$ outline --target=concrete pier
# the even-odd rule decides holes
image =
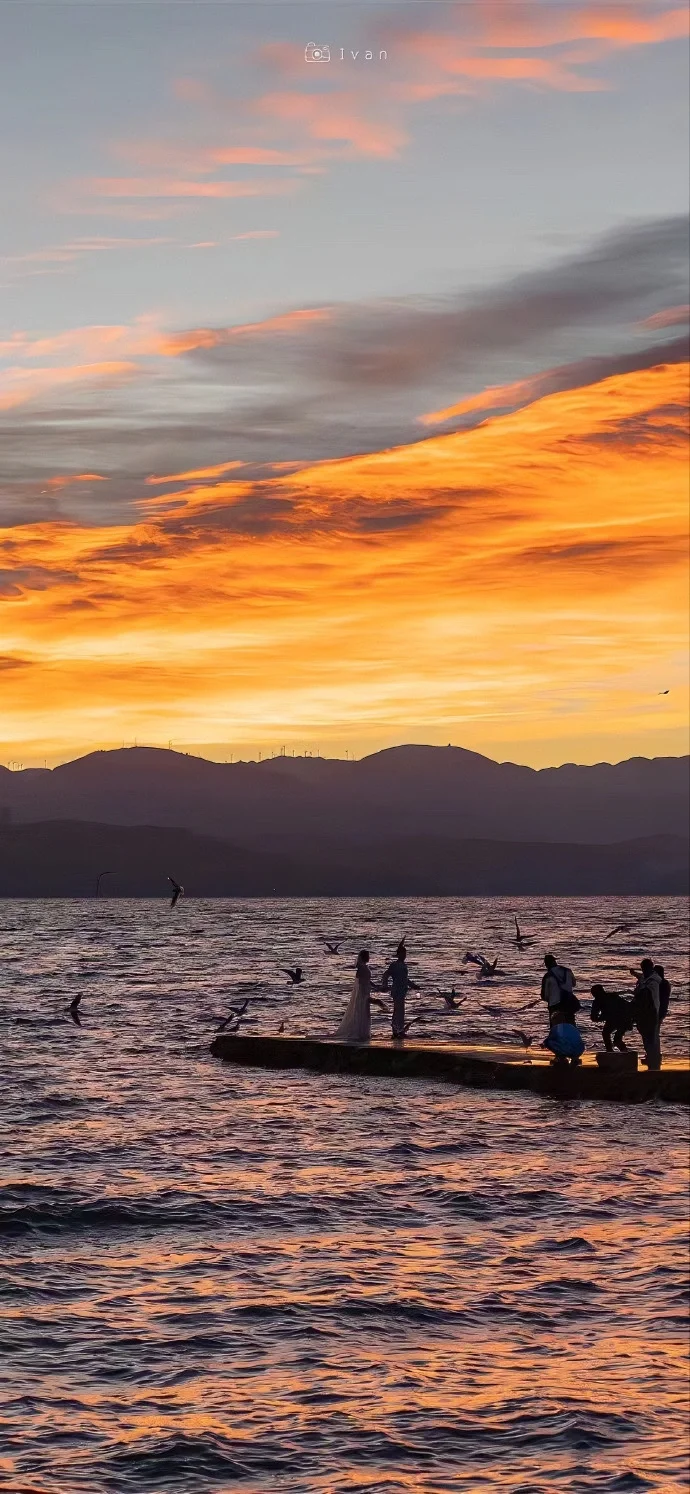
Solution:
[[[690,1103],[690,1066],[687,1060],[673,1059],[664,1064],[661,1072],[650,1073],[645,1069],[602,1069],[597,1066],[594,1055],[584,1055],[581,1067],[554,1067],[541,1049],[527,1060],[522,1049],[472,1046],[435,1046],[418,1043],[373,1041],[362,1045],[302,1037],[219,1034],[210,1045],[212,1054],[227,1063],[278,1069],[299,1068],[321,1072],[421,1079],[426,1078],[486,1089],[525,1090],[561,1098],[573,1097],[630,1103],[637,1103],[656,1098],[686,1105]]]

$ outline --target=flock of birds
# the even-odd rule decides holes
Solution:
[[[427,1018],[460,1011],[469,998],[466,993],[459,993],[453,985],[449,991],[436,988],[431,994],[441,999],[442,1007],[423,1007],[407,1021],[403,1030],[405,1035],[414,1024],[424,1023]],[[505,977],[507,973],[498,966],[498,957],[491,962],[483,953],[467,950],[460,963],[477,967],[477,983],[489,982],[495,977]],[[228,1013],[216,1029],[217,1033],[238,1033],[245,1021],[253,1021],[247,1014],[252,997],[248,997],[240,1004],[230,1006]],[[278,967],[290,986],[295,987],[303,984],[306,978],[304,969],[300,964],[292,967]],[[525,950],[537,942],[536,936],[523,933],[516,916],[513,942],[518,950]],[[527,1054],[539,1038],[519,1028],[512,1033]],[[503,1008],[493,1005],[479,1005],[478,1010],[494,1019],[506,1016]],[[630,932],[636,925],[632,922],[624,922],[617,925],[606,934],[606,940],[617,934]],[[323,938],[324,953],[335,956],[340,953],[341,943]],[[373,994],[370,999],[386,1016],[390,1015],[390,1008]],[[279,1036],[286,1030],[283,1020],[276,1029]],[[522,1010],[528,1010],[539,1004],[539,1000],[528,1003]],[[460,971],[460,977],[470,972]]]
[[[423,1007],[407,1022],[404,1029],[405,1034],[414,1025],[445,1012],[449,1014],[460,1011],[469,998],[466,994],[460,994],[453,985],[449,991],[436,988],[431,994],[441,999],[442,1007]],[[481,952],[477,952],[467,949],[462,959],[461,964],[477,966],[477,983],[491,982],[495,977],[505,977],[507,972],[499,967],[498,957],[491,961]],[[217,1033],[238,1033],[244,1022],[254,1020],[247,1015],[252,997],[247,997],[240,1003],[231,1005],[228,1012],[216,1029]],[[290,986],[296,987],[306,982],[305,968],[297,964],[289,967],[278,967]],[[526,950],[537,942],[537,936],[522,932],[518,919],[514,917],[515,932],[512,941],[518,951]],[[642,920],[621,921],[605,935],[606,941],[618,934],[627,934],[637,928]],[[75,1025],[81,1026],[80,1007],[82,996],[79,992],[66,1008],[66,1012]],[[538,1037],[517,1029],[512,1033],[526,1053],[538,1041]],[[169,908],[174,909],[184,893],[184,886],[168,874],[168,880],[172,889]],[[477,1009],[494,1019],[501,1018],[506,1014],[502,1008],[492,1005],[482,1005]],[[332,941],[323,937],[324,952],[335,957],[340,953],[342,941]],[[390,1009],[383,1001],[372,995],[370,1000],[386,1015],[390,1015]],[[98,895],[102,879],[112,873],[102,871],[97,878],[96,889]],[[277,1029],[278,1036],[285,1032],[285,1022],[281,1021]],[[539,1004],[539,1000],[528,1003],[522,1010],[528,1010]],[[460,971],[460,978],[470,972]]]

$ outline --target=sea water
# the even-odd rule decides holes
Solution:
[[[407,1002],[424,1041],[510,1041],[516,1028],[541,1036],[545,1020],[537,999],[546,948],[574,968],[582,998],[596,977],[615,989],[631,984],[627,969],[648,952],[665,964],[674,989],[662,1043],[666,1054],[685,1052],[688,1003],[686,910],[680,899],[288,900],[129,901],[0,902],[2,1361],[0,1368],[0,1487],[28,1494],[218,1494],[222,1491],[500,1491],[539,1494],[687,1489],[687,1112],[664,1102],[624,1106],[460,1089],[432,1082],[236,1069],[211,1059],[208,1042],[232,1003],[250,997],[246,1032],[328,1034],[347,1004],[356,950],[367,946],[379,974],[404,934],[419,990]],[[462,956],[478,948],[506,972],[486,985]],[[468,997],[457,1014],[444,1012],[436,992],[453,984]],[[513,914],[537,942],[520,951],[514,943]],[[584,1011],[580,1025],[589,1049],[602,1043]],[[304,984],[291,988],[280,968],[303,965]],[[82,993],[80,1028],[64,1012],[77,991]],[[605,938],[616,923],[633,920],[631,932]],[[374,1031],[385,1037],[389,1022],[377,1014]]]

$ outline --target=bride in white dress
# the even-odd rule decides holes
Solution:
[[[370,1002],[373,983],[369,962],[369,950],[362,950],[357,959],[354,984],[348,1005],[341,1022],[333,1037],[343,1042],[366,1043],[371,1039],[371,1021]]]

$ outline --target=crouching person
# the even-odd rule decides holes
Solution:
[[[610,1052],[616,1047],[622,1052],[627,1051],[623,1038],[625,1033],[632,1030],[634,1023],[631,1004],[623,998],[622,993],[608,991],[600,984],[595,984],[590,988],[593,999],[591,1010],[591,1019],[593,1023],[604,1022],[602,1034],[605,1049]]]
[[[574,1022],[562,1020],[553,1023],[546,1038],[541,1045],[554,1053],[554,1064],[558,1066],[568,1065],[569,1060],[572,1066],[579,1066],[585,1046],[582,1036]]]

